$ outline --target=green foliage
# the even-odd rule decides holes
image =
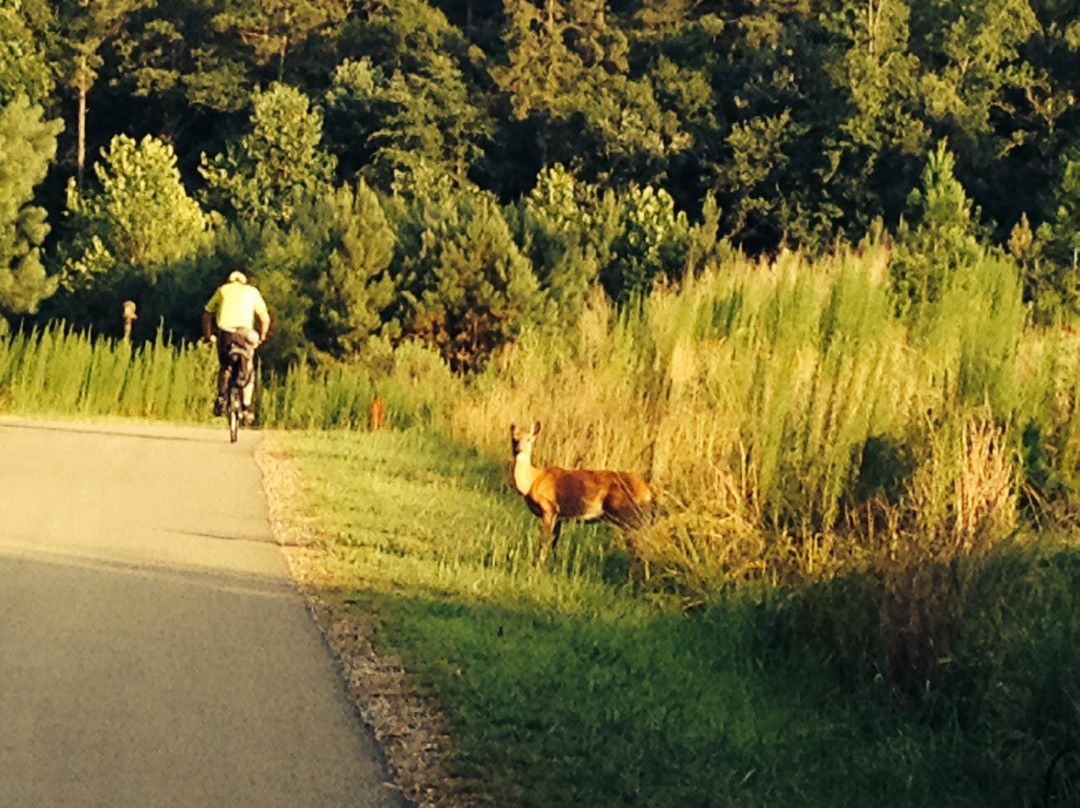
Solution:
[[[927,49],[926,60],[931,66],[920,78],[920,90],[930,119],[946,122],[948,133],[956,143],[967,138],[979,152],[976,159],[981,161],[994,158],[994,127],[992,117],[994,107],[1008,103],[1009,90],[1031,88],[1033,75],[1016,61],[1021,49],[1041,29],[1038,19],[1028,0],[989,0],[969,8],[946,2],[913,3],[912,29],[922,36],[923,46]]]
[[[474,70],[478,54],[469,48],[443,14],[422,0],[403,0],[393,3],[377,3],[366,20],[350,28],[351,46],[365,57],[358,62],[347,60],[335,69],[333,85],[327,95],[328,121],[339,149],[347,154],[359,146],[372,157],[364,173],[375,186],[388,189],[396,170],[411,170],[425,163],[453,173],[461,180],[478,161],[494,129],[482,94],[467,81],[466,74]]]
[[[622,231],[613,246],[615,260],[602,271],[601,275],[605,288],[614,299],[624,301],[647,294],[657,278],[677,279],[681,276],[688,247],[690,229],[685,214],[675,210],[674,201],[666,191],[646,187],[632,189],[624,201],[624,217]]]
[[[796,184],[790,172],[792,147],[807,131],[807,127],[794,121],[788,109],[777,115],[763,115],[735,124],[725,139],[732,157],[720,171],[720,184],[730,200],[731,229],[745,238],[752,237],[774,243],[784,232],[786,223],[794,219],[793,196],[776,193],[779,188],[795,188]]]
[[[545,322],[548,316],[532,268],[512,237],[502,211],[494,197],[472,186],[457,188],[449,178],[425,166],[397,188],[399,250],[394,272],[404,305],[401,316],[404,331],[438,347],[454,370],[477,370],[494,351],[509,341],[524,327]]]
[[[253,0],[226,0],[212,19],[212,24],[217,30],[231,32],[253,50],[257,63],[276,62],[276,80],[283,81],[286,69],[286,59],[291,49],[298,49],[323,26],[344,20],[351,4],[345,0]]]
[[[64,286],[71,290],[88,289],[103,283],[107,285],[122,282],[122,277],[135,277],[154,282],[163,269],[207,245],[209,221],[196,201],[188,195],[177,167],[177,159],[172,146],[148,135],[139,143],[124,135],[117,135],[102,153],[102,160],[94,165],[97,184],[81,191],[72,180],[68,187],[67,211],[76,242],[69,246],[70,257],[64,267]],[[118,276],[103,281],[102,275]]]
[[[245,221],[264,222],[289,225],[297,214],[298,209],[320,197],[331,183],[335,162],[321,147],[322,117],[320,112],[312,109],[308,98],[294,87],[276,83],[268,91],[256,92],[249,133],[229,144],[225,152],[211,159],[204,157],[198,170],[208,184],[207,198],[210,206]]]
[[[394,285],[388,270],[394,255],[395,235],[386,218],[375,193],[361,180],[357,185],[355,193],[346,188],[338,192],[335,199],[341,221],[341,244],[330,254],[326,270],[317,280],[317,317],[325,336],[315,342],[339,357],[357,353],[370,338],[384,330],[383,312],[389,307],[394,295]]]
[[[46,209],[32,204],[35,188],[45,177],[56,150],[56,136],[63,127],[59,120],[44,120],[41,108],[31,104],[25,96],[20,96],[0,108],[0,316],[16,312],[34,311],[41,300],[51,294],[57,286],[55,280],[47,277],[41,259],[40,248],[49,230]]]
[[[907,199],[911,224],[904,221],[898,234],[899,249],[892,266],[893,284],[903,306],[938,303],[951,276],[961,267],[972,265],[985,255],[985,247],[980,243],[976,222],[972,219],[971,203],[954,173],[954,159],[943,140],[930,155],[922,177],[922,189],[913,190]]]
[[[845,218],[867,229],[874,218],[899,205],[903,190],[914,183],[914,167],[927,150],[929,131],[921,117],[918,84],[921,62],[909,49],[910,4],[905,0],[854,1],[835,4],[840,7],[824,20],[826,29],[841,37],[842,46],[836,47],[824,67],[833,85],[847,96],[842,110],[837,110],[837,127],[825,146],[830,167],[823,174],[828,186],[836,189],[828,194],[843,210]]]
[[[507,3],[509,22],[504,37],[508,63],[491,69],[494,78],[510,99],[512,117],[537,122],[537,135],[545,163],[560,161],[614,184],[658,182],[665,176],[673,160],[692,144],[692,136],[684,129],[680,116],[690,95],[708,93],[704,85],[693,86],[694,74],[681,75],[671,62],[663,62],[657,84],[650,76],[631,76],[627,33],[611,23],[604,4],[585,0],[555,0],[539,5],[524,0]]]
[[[560,163],[540,171],[535,186],[519,205],[520,239],[536,270],[541,287],[554,304],[561,318],[567,321],[575,321],[580,314],[588,292],[599,276],[595,249],[589,244],[591,217],[583,205],[589,194]]]
[[[20,15],[20,3],[16,0],[5,0],[0,5],[0,108],[4,107],[20,95],[26,96],[32,104],[41,104],[46,101],[54,86],[54,79],[44,52],[33,32]]]
[[[387,82],[384,69],[374,65],[369,56],[359,60],[345,59],[334,69],[331,82],[325,97],[325,138],[328,150],[336,156],[342,173],[350,179],[360,168],[370,163],[376,147],[370,139],[379,128],[379,122],[390,113],[382,98]]]
[[[122,37],[113,43],[111,50],[117,59],[112,84],[139,99],[147,99],[158,108],[162,124],[170,131],[178,126],[175,117],[185,118],[196,110],[204,114],[209,111],[237,112],[250,105],[250,90],[257,67],[252,60],[253,55],[232,29],[222,31],[215,24],[217,15],[209,16],[205,5],[198,0],[171,0],[166,14],[158,3],[135,16]],[[257,43],[266,39],[253,30]],[[190,148],[203,145],[197,137]]]

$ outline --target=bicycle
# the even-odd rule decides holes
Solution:
[[[226,389],[224,414],[227,421],[231,443],[237,442],[239,429],[245,422],[243,391],[252,380],[254,375],[254,353],[259,341],[255,331],[248,333],[237,331],[228,346],[229,362],[227,366],[228,380]]]

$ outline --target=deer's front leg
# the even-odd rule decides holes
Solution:
[[[541,516],[541,537],[540,560],[541,563],[546,560],[548,552],[554,548],[558,540],[561,529],[561,525],[554,509],[545,509]]]

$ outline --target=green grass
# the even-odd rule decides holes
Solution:
[[[1080,698],[1080,609],[1080,556],[1066,546],[1031,545],[991,559],[969,577],[948,672],[932,690],[916,698],[895,694],[879,674],[882,657],[875,632],[883,594],[875,578],[858,576],[796,589],[740,588],[686,615],[664,581],[630,582],[626,557],[603,528],[568,526],[558,553],[544,570],[533,563],[537,524],[509,485],[506,463],[413,430],[404,432],[272,435],[274,450],[295,458],[304,479],[305,508],[324,541],[325,585],[377,617],[385,643],[400,654],[418,684],[438,695],[452,721],[455,749],[451,765],[489,805],[514,806],[981,806],[1058,805],[1080,798]],[[1046,792],[1044,780],[1050,761],[1065,752]]]
[[[61,323],[33,332],[9,335],[0,339],[0,407],[13,413],[76,416],[118,416],[184,421],[206,420],[211,410],[216,360],[208,348],[187,344],[172,344],[161,333],[155,341],[134,348],[126,343],[71,330]]]

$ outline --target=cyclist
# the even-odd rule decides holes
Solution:
[[[229,382],[230,348],[235,345],[243,349],[249,362],[257,346],[266,339],[270,326],[270,318],[266,304],[260,292],[248,283],[246,276],[241,271],[234,271],[229,274],[227,282],[218,288],[205,307],[202,317],[203,340],[217,344],[219,363],[217,394],[214,406],[214,414],[219,416],[224,414],[226,396]],[[254,388],[254,374],[248,373],[248,380],[243,391],[244,419],[250,423],[253,415],[252,408]]]

